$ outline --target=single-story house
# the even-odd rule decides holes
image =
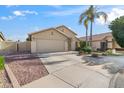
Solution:
[[[29,34],[29,37],[28,37],[31,42],[31,53],[36,53],[51,52],[61,52],[75,50],[75,49],[78,44],[79,40],[76,36],[77,34],[69,28],[63,25],[60,26],[52,28],[50,28],[42,30],[35,32]]]
[[[2,32],[0,32],[0,41],[5,41],[5,38]]]
[[[94,50],[99,50],[97,49],[102,50],[104,51],[105,50],[114,48],[119,49],[121,48],[116,42],[113,38],[112,33],[110,32],[106,33],[98,34],[92,36],[92,46]],[[86,39],[86,37],[80,37],[80,41],[81,40],[85,41]],[[88,38],[89,40],[89,37]]]

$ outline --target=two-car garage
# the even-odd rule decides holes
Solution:
[[[59,52],[66,51],[67,44],[66,43],[68,42],[61,40],[37,40],[32,42],[33,46],[32,44],[33,47],[35,44],[35,48],[31,47],[33,48],[32,51],[33,52],[41,53],[42,51],[42,53],[47,52]]]
[[[61,52],[68,51],[68,37],[67,37],[61,33],[57,31],[54,29],[47,29],[47,30],[32,34],[31,37],[32,38],[31,43],[31,52],[34,53],[38,53],[53,52]]]

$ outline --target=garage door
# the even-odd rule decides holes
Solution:
[[[39,52],[55,52],[60,51],[58,52],[63,51],[65,50],[65,41],[61,40],[37,40],[36,43],[36,51]]]

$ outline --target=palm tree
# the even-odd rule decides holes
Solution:
[[[89,19],[87,17],[85,20],[84,18],[84,23],[83,23],[86,29],[86,47],[88,44],[88,23]],[[82,19],[83,21],[82,16],[83,15],[81,15],[79,20],[79,24],[82,24]]]
[[[83,20],[85,18],[87,18],[90,22],[90,44],[92,48],[92,34],[93,30],[92,32],[93,28],[93,24],[96,18],[100,18],[102,16],[105,22],[106,22],[107,18],[107,14],[104,12],[98,12],[96,6],[95,8],[92,4],[86,11],[81,14],[80,18]]]

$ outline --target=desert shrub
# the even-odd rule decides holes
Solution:
[[[0,70],[4,69],[4,57],[2,56],[0,56]]]
[[[105,55],[113,55],[112,50],[111,51],[110,49],[106,51],[102,54]]]
[[[92,48],[90,46],[86,46],[83,48],[80,49],[85,53],[91,53],[92,52]]]
[[[86,41],[80,41],[80,47],[77,47],[76,50],[80,52],[78,53],[83,53],[81,52],[86,53],[91,53],[92,52],[92,48],[88,45],[90,44],[88,42],[86,46]]]

